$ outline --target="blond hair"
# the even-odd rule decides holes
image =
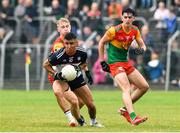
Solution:
[[[65,22],[70,24],[70,21],[66,18],[59,18],[61,19],[57,20],[57,23]]]

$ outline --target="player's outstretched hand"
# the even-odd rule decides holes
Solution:
[[[108,72],[110,72],[110,70],[109,66],[105,61],[101,61],[100,63],[103,70],[103,71]]]
[[[60,73],[56,73],[54,76],[54,80],[59,80],[66,81],[66,79],[62,77],[62,72],[58,72]]]
[[[135,51],[135,53],[139,55],[144,53],[144,49],[142,48],[136,48]]]
[[[90,71],[85,71],[86,76],[88,80],[88,82],[91,86],[93,83],[93,79],[91,75]]]

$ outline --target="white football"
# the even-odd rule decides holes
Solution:
[[[70,81],[74,80],[77,76],[77,71],[73,65],[67,64],[69,65],[65,65],[62,69],[61,71],[62,73],[62,77],[68,81]]]

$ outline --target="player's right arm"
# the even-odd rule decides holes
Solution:
[[[110,28],[109,28],[99,42],[98,48],[99,56],[100,61],[104,61],[104,57],[105,45],[108,41],[109,42],[114,38],[115,34],[115,29],[116,28],[112,27]]]
[[[56,53],[52,53],[48,58],[49,59],[46,59],[43,63],[43,67],[48,71],[51,76],[52,74],[52,76],[56,74],[56,72],[53,68],[52,66],[55,66],[59,64],[59,59],[58,61],[57,56],[58,52],[54,52]]]
[[[47,58],[43,63],[43,66],[48,72],[51,76],[54,76],[56,72],[52,67],[52,66]]]
[[[101,66],[103,70],[103,71],[108,72],[110,72],[110,69],[104,58],[105,44],[109,42],[114,39],[115,33],[115,29],[116,28],[113,27],[109,28],[101,39],[98,46],[99,58]]]

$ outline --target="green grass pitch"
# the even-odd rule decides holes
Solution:
[[[68,127],[66,118],[63,113],[59,108],[56,101],[52,91],[35,91],[35,90],[28,92],[24,91],[12,90],[0,90],[0,132],[127,132],[149,132],[180,131],[180,92],[176,91],[167,92],[161,91],[150,91],[137,102],[135,106],[136,113],[142,116],[148,116],[149,120],[140,125],[136,126],[132,126],[126,122],[124,118],[117,113],[117,109],[122,106],[121,96],[121,92],[117,90],[110,91],[110,90],[92,90],[97,110],[97,117],[100,122],[105,125],[105,128],[95,128],[88,126],[86,127]],[[89,126],[89,118],[86,107],[82,107],[81,113],[85,118]]]

